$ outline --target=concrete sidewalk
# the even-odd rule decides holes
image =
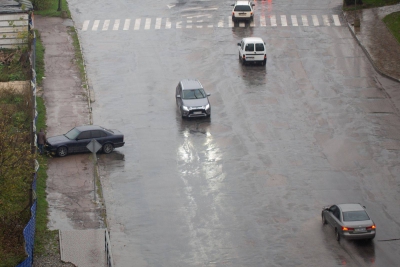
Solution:
[[[389,14],[400,11],[400,4],[395,5],[356,11],[350,11],[344,12],[344,16],[348,23],[350,30],[370,60],[374,67],[380,74],[392,79],[400,82],[400,45],[383,22],[384,17]],[[360,19],[360,27],[356,29],[353,25],[355,16]]]
[[[68,262],[80,267],[90,267],[105,266],[104,237],[105,230],[104,218],[105,208],[101,201],[94,201],[94,168],[90,153],[73,155],[62,158],[55,157],[48,160],[47,200],[49,205],[48,216],[49,220],[48,229],[53,230],[59,230],[61,258],[57,255],[51,259],[35,259],[35,266],[72,266],[61,262]],[[83,86],[80,73],[75,61],[75,50],[73,46],[73,40],[69,32],[73,24],[72,20],[59,18],[35,16],[35,28],[39,30],[42,42],[45,48],[45,76],[42,93],[47,111],[46,123],[47,127],[47,137],[63,134],[77,125],[92,124],[87,91]]]

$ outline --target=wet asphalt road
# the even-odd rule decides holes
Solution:
[[[116,266],[396,266],[400,259],[399,158],[400,121],[396,105],[385,92],[385,88],[396,88],[397,84],[379,76],[354,40],[340,15],[341,1],[256,1],[256,14],[276,15],[317,16],[338,14],[341,20],[341,26],[303,26],[227,27],[231,1],[181,1],[170,3],[165,1],[137,2],[116,1],[105,3],[72,0],[69,4],[81,38],[89,78],[97,99],[93,105],[94,123],[121,130],[125,135],[126,146],[109,155],[100,155],[105,198]],[[321,206],[348,202],[359,202],[365,205],[377,225],[377,235],[373,243],[335,241],[333,230],[322,226],[320,216]],[[178,81],[184,78],[198,78],[211,95],[212,119],[182,120],[176,110],[174,92]],[[246,36],[259,36],[265,40],[268,52],[267,66],[243,66],[238,62],[237,41]],[[122,21],[119,30],[101,30],[106,19]],[[173,27],[155,29],[156,18],[170,18]],[[131,18],[130,29],[123,30],[123,21]],[[151,18],[151,28],[145,29],[145,18]],[[140,28],[134,29],[136,18],[142,18]],[[93,30],[94,20],[100,20],[99,29]],[[81,30],[86,20],[91,21],[86,31]],[[217,27],[220,20],[224,20],[224,27]],[[180,20],[183,28],[175,28]]]

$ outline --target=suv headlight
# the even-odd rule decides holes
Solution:
[[[185,111],[189,111],[189,108],[186,106],[182,106],[182,109]]]
[[[205,110],[211,109],[210,108],[210,104],[208,104],[205,106]]]

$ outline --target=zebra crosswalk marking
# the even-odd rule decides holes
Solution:
[[[338,15],[334,15],[332,16],[334,21],[335,26],[341,26],[341,25]]]
[[[92,27],[92,31],[97,31],[100,21],[101,20],[95,20],[93,26]]]
[[[83,24],[82,31],[86,31],[88,27],[90,21],[89,20],[85,20]]]
[[[329,19],[327,15],[322,15],[323,20],[323,24],[326,26],[330,26],[330,24]]]
[[[281,20],[282,26],[288,26],[287,22],[286,15],[281,15]]]
[[[292,26],[298,26],[297,18],[296,15],[291,15]]]
[[[111,20],[105,20],[102,28],[102,31],[107,31],[109,27],[110,21]]]
[[[266,25],[266,23],[265,16],[260,16],[260,26],[265,27]]]
[[[166,27],[165,25],[166,29],[171,29],[171,22],[169,18],[167,18],[166,21]]]
[[[146,18],[145,23],[145,27],[144,28],[145,30],[149,30],[150,28],[151,22],[151,18]]]
[[[139,30],[140,28],[141,20],[142,19],[138,18],[135,20],[134,29],[135,30]]]
[[[306,15],[302,15],[302,20],[303,26],[309,26],[307,16]]]
[[[229,16],[228,21],[228,26],[230,27],[234,27],[234,24],[232,20],[232,16]]]
[[[137,18],[131,23],[134,23],[133,27],[130,27],[131,19],[124,19],[122,30],[127,31],[133,28],[133,30],[148,30],[153,29],[157,30],[165,28],[166,29],[177,28],[175,29],[185,28],[189,29],[196,28],[211,28],[216,27],[220,28],[227,27],[237,27],[241,28],[250,27],[265,27],[270,26],[272,27],[281,26],[285,27],[290,26],[328,26],[342,26],[339,15],[328,15],[270,15],[268,16],[262,15],[249,22],[239,21],[241,22],[233,22],[231,16],[227,16],[223,19],[221,19],[214,24],[210,21],[206,20],[189,18],[184,21],[179,21],[171,22],[171,18]],[[81,30],[84,31],[108,31],[111,27],[113,31],[120,30],[120,24],[123,22],[119,19],[112,20],[107,19],[103,21],[101,20],[84,20]]]
[[[116,31],[119,29],[120,20],[118,19],[116,19],[113,26],[113,30]]]
[[[155,29],[160,29],[161,27],[161,23],[162,19],[161,18],[157,18],[156,20]]]
[[[270,17],[271,25],[272,26],[277,26],[276,19],[275,15],[273,15]]]
[[[130,19],[126,19],[124,25],[123,30],[126,30],[124,31],[129,30],[130,22],[131,20]]]
[[[317,16],[316,15],[312,15],[312,19],[314,26],[319,26],[319,21]]]

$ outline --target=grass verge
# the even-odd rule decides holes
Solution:
[[[53,1],[55,0],[51,1],[49,7],[45,10],[36,10],[35,9],[34,14],[43,16],[56,17],[61,17],[61,11],[57,11],[58,7],[58,1]],[[68,8],[68,5],[66,0],[61,0],[61,10],[66,11],[69,18],[71,18],[71,16],[70,12]]]
[[[366,8],[383,7],[381,6],[393,5],[399,3],[400,3],[400,0],[362,0],[363,4],[361,5],[357,5],[357,10]],[[343,10],[348,11],[355,10],[355,6],[351,5],[352,6],[346,6],[344,3],[343,8]]]
[[[400,12],[395,12],[397,13],[393,13],[387,16],[383,19],[384,22],[392,33],[399,43],[400,45]]]
[[[35,64],[36,76],[36,81],[39,86],[41,85],[43,80],[45,67],[44,62],[44,55],[45,49],[42,43],[41,39],[40,34],[37,29],[36,31],[35,29],[36,43],[36,60]]]

